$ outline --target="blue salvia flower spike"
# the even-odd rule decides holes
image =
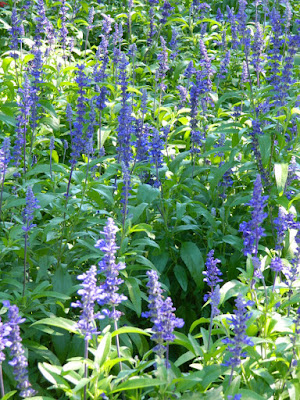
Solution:
[[[236,309],[234,310],[234,314],[228,321],[233,329],[234,336],[231,338],[226,338],[221,341],[228,345],[228,350],[231,354],[231,357],[223,364],[226,366],[231,366],[231,373],[229,383],[229,387],[233,377],[234,369],[240,366],[242,359],[246,357],[247,353],[243,349],[244,346],[252,346],[254,345],[252,341],[246,334],[246,322],[250,319],[252,314],[247,312],[247,307],[252,306],[254,303],[251,301],[245,301],[240,293],[235,301]]]
[[[150,318],[150,320],[154,325],[152,329],[153,333],[151,339],[157,343],[153,350],[161,359],[166,351],[167,352],[166,359],[166,366],[169,367],[168,358],[168,347],[169,343],[174,341],[175,337],[173,332],[175,328],[179,328],[183,327],[184,323],[183,319],[175,317],[174,311],[176,310],[173,306],[171,298],[169,297],[165,300],[163,299],[161,286],[158,280],[158,275],[156,271],[152,270],[153,271],[147,271],[148,280],[147,287],[148,288],[149,302],[148,307],[149,311],[141,313],[144,318]]]
[[[13,368],[13,373],[16,381],[18,382],[17,387],[20,391],[19,395],[23,398],[26,398],[34,396],[36,392],[31,386],[28,376],[28,361],[25,355],[25,351],[22,343],[22,339],[20,333],[20,326],[18,326],[26,320],[20,317],[18,307],[15,305],[11,305],[8,300],[3,301],[3,305],[8,308],[8,325],[10,328],[10,332],[8,338],[11,343],[10,348],[10,355],[12,359],[9,363]]]

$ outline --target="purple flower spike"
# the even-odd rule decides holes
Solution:
[[[83,274],[78,276],[77,279],[83,281],[80,288],[77,293],[81,296],[81,300],[82,301],[78,300],[74,303],[70,303],[72,307],[77,307],[82,309],[79,322],[77,323],[77,327],[85,337],[85,340],[90,340],[92,336],[98,334],[97,328],[95,322],[98,318],[99,319],[105,318],[99,313],[94,314],[94,309],[95,303],[100,293],[100,288],[97,287],[97,268],[93,265],[87,272]]]
[[[120,270],[126,268],[126,264],[120,262],[116,265],[116,252],[118,248],[116,244],[116,233],[118,229],[115,224],[112,218],[108,218],[107,222],[102,233],[106,238],[98,240],[95,247],[101,250],[104,254],[104,256],[98,264],[99,268],[98,272],[104,274],[106,277],[105,283],[101,285],[97,301],[101,305],[106,305],[113,310],[106,309],[102,310],[103,314],[115,320],[115,321],[119,319],[122,313],[116,310],[115,308],[128,298],[122,294],[117,293],[121,284],[123,283],[123,280],[118,277]]]
[[[3,351],[6,347],[10,347],[12,345],[11,341],[6,337],[9,336],[11,332],[11,328],[8,324],[2,323],[1,318],[0,319],[0,365],[5,359],[5,355]]]
[[[9,320],[8,325],[10,328],[10,332],[8,338],[11,343],[10,350],[10,354],[12,359],[9,363],[13,368],[13,372],[15,379],[18,383],[17,387],[20,391],[20,397],[27,398],[32,396],[36,393],[31,387],[28,376],[28,361],[25,355],[25,351],[22,345],[22,339],[20,335],[20,329],[19,324],[23,323],[26,319],[19,317],[19,310],[17,306],[13,305],[11,306],[9,301],[3,301],[3,305],[8,308],[8,318]]]
[[[10,153],[10,138],[8,137],[6,137],[3,141],[2,147],[0,151],[0,176],[2,182],[5,178],[6,171],[11,158]]]
[[[211,288],[213,288],[219,283],[223,282],[223,279],[222,279],[218,277],[222,275],[222,273],[217,266],[217,264],[221,262],[219,259],[214,259],[213,254],[214,256],[214,250],[212,250],[208,253],[207,258],[205,266],[206,264],[206,271],[203,272],[203,275],[207,276],[203,279]]]
[[[231,340],[230,338],[223,339],[223,343],[228,344],[228,349],[232,355],[230,359],[223,364],[226,366],[231,366],[233,369],[241,364],[241,360],[246,357],[247,353],[243,349],[243,345],[249,346],[253,346],[253,342],[251,340],[246,334],[246,322],[250,319],[252,314],[247,313],[247,306],[251,306],[254,304],[251,300],[246,302],[243,298],[241,294],[239,294],[235,301],[236,309],[233,316],[228,321],[233,328],[234,336]]]
[[[23,211],[23,215],[24,225],[22,228],[27,234],[32,228],[36,226],[36,224],[32,224],[31,222],[33,219],[33,215],[35,210],[39,208],[38,201],[35,197],[33,193],[32,188],[29,186],[27,190],[26,199],[26,205]]]
[[[142,316],[146,318],[150,318],[150,321],[154,323],[152,330],[154,332],[151,339],[158,343],[153,349],[161,358],[166,350],[166,345],[174,340],[175,336],[173,332],[175,328],[179,328],[183,327],[184,323],[183,319],[177,318],[174,313],[175,309],[171,299],[169,296],[166,300],[163,299],[161,286],[158,280],[158,275],[156,271],[152,270],[153,271],[147,271],[147,275],[149,279],[147,284],[149,297],[149,303],[148,305],[149,311],[142,313]]]
[[[258,173],[256,180],[254,184],[253,196],[248,205],[252,206],[253,210],[251,213],[251,220],[248,222],[244,222],[240,224],[239,232],[243,232],[244,242],[244,255],[253,254],[257,257],[259,239],[265,235],[265,229],[261,227],[261,225],[268,214],[264,210],[268,196],[262,196],[262,187],[261,178]]]
[[[283,244],[285,237],[286,232],[290,225],[293,224],[294,220],[294,215],[290,213],[286,213],[283,207],[279,207],[278,216],[278,217],[274,219],[274,222],[275,228],[277,232],[277,242],[275,248],[276,250],[280,250],[283,248]]]
[[[271,262],[270,267],[274,272],[279,273],[283,271],[284,267],[283,263],[282,262],[281,258],[277,257],[271,260]]]

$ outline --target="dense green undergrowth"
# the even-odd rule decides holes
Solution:
[[[139,1],[56,1],[0,2],[0,133],[2,150],[0,154],[1,185],[0,216],[0,300],[5,301],[1,310],[2,323],[9,324],[8,303],[16,305],[25,321],[20,325],[23,349],[28,360],[29,380],[35,392],[31,399],[201,399],[268,400],[300,399],[299,334],[300,329],[299,288],[299,127],[300,4],[296,1],[253,2],[239,1],[211,2]],[[98,332],[88,337],[77,323],[87,316],[72,303],[82,301],[83,277],[93,265],[104,264],[110,255],[127,266],[119,271],[122,282],[113,288],[127,300],[109,304],[110,310],[122,312],[120,317],[94,320],[91,313],[87,318],[90,330],[94,322]],[[151,321],[141,314],[148,310],[150,285],[148,271],[157,271],[163,294],[160,307],[170,295],[175,309],[162,312],[154,301]],[[2,399],[19,399],[20,392],[14,371],[9,346],[4,350]],[[96,276],[99,293],[95,297],[95,313],[103,311],[105,302],[99,299],[107,289],[107,272],[101,270]],[[110,217],[117,228],[115,253],[97,241],[109,239],[104,234]],[[178,319],[174,335],[166,339],[153,337],[153,329],[164,330],[173,315],[184,320],[184,327]],[[154,351],[157,343],[165,345],[165,352]],[[87,295],[96,290],[88,286]]]

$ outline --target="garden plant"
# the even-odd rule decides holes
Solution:
[[[2,400],[25,398],[35,400],[156,400],[300,400],[300,148],[300,2],[296,0],[230,0],[201,2],[197,0],[59,0],[7,0],[0,3],[0,391]]]

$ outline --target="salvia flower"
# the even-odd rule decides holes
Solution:
[[[107,222],[103,230],[104,239],[97,240],[95,247],[101,250],[104,254],[104,256],[98,264],[99,268],[99,273],[104,274],[106,278],[105,282],[101,286],[97,300],[100,305],[107,305],[110,309],[103,309],[101,313],[116,321],[119,319],[122,313],[116,309],[117,306],[127,299],[127,297],[118,293],[119,287],[124,281],[119,277],[119,271],[127,267],[123,262],[116,263],[116,252],[118,248],[116,244],[116,233],[118,229],[115,224],[112,218],[108,218]]]
[[[11,27],[8,31],[10,36],[10,44],[9,46],[12,51],[10,54],[11,57],[15,59],[15,60],[19,58],[17,52],[19,48],[21,42],[21,38],[23,31],[21,25],[21,21],[18,17],[17,13],[17,9],[15,7],[12,9],[11,22]]]
[[[194,67],[193,61],[190,61],[184,73],[184,76],[189,79],[193,76],[192,75],[196,72],[196,69]]]
[[[246,10],[247,2],[246,0],[239,0],[239,10],[236,17],[238,24],[238,32],[239,32],[241,36],[243,36],[246,30],[246,25],[247,15],[245,11]]]
[[[236,308],[232,317],[228,319],[228,321],[233,329],[234,336],[231,338],[227,338],[223,339],[223,343],[228,344],[228,350],[231,354],[231,357],[223,364],[226,366],[231,366],[232,370],[237,367],[240,366],[242,359],[246,357],[247,353],[243,349],[244,346],[252,346],[254,345],[252,341],[246,334],[246,322],[250,319],[252,314],[247,312],[247,307],[255,304],[251,301],[245,301],[240,293],[235,301]]]
[[[210,295],[211,305],[211,314],[212,318],[220,313],[219,309],[220,299],[221,301],[220,287],[218,284],[214,289]]]
[[[284,267],[284,266],[280,257],[275,257],[277,258],[272,259],[270,265],[270,267],[274,272],[279,273],[283,271]]]
[[[282,57],[281,52],[281,48],[283,44],[283,39],[281,39],[282,32],[281,21],[281,17],[279,13],[274,7],[270,13],[269,12],[270,21],[272,28],[272,35],[270,41],[272,45],[269,47],[268,54],[268,64],[270,72],[267,78],[266,78],[273,87],[273,94],[276,94],[276,92],[280,91],[280,77],[279,72],[280,74],[280,68]]]
[[[184,325],[184,321],[180,318],[176,318],[174,313],[175,309],[173,306],[171,298],[169,297],[165,300],[163,299],[161,286],[158,280],[158,275],[156,271],[153,270],[146,273],[149,279],[147,284],[149,299],[148,307],[149,311],[141,313],[144,318],[150,318],[150,320],[154,325],[152,329],[153,333],[151,339],[155,341],[157,344],[153,349],[161,358],[166,350],[166,345],[174,340],[175,336],[173,332],[175,328],[180,328]]]
[[[136,122],[136,161],[139,162],[148,162],[149,160],[149,131],[150,129],[148,124],[142,124],[142,120],[138,119]]]
[[[216,17],[216,21],[218,22],[222,22],[224,19],[224,17],[219,7],[217,10]]]
[[[63,50],[63,58],[66,59],[67,40],[68,34],[68,30],[66,25],[67,17],[67,13],[68,9],[66,6],[66,0],[62,0],[61,2],[61,6],[59,14],[61,15],[61,26],[59,34],[60,38],[60,42]]]
[[[11,158],[10,151],[10,139],[9,137],[5,137],[2,144],[2,147],[0,151],[0,177],[1,181],[4,181],[7,168]]]
[[[179,108],[185,107],[184,106],[186,103],[187,99],[188,91],[184,86],[180,85],[178,85],[177,88],[179,92],[180,96],[180,101]]]
[[[54,150],[55,148],[55,138],[52,136],[50,139],[50,143],[49,148],[50,150]]]
[[[299,175],[300,169],[295,157],[296,156],[292,156],[290,163],[288,167],[288,175],[285,187],[285,193],[288,199],[291,199],[292,196],[295,192],[293,190],[289,190],[288,192],[287,188],[294,182],[292,181],[298,181],[300,180],[300,176]]]
[[[123,181],[122,196],[121,202],[123,205],[122,214],[123,212],[124,217],[127,215],[128,211],[128,200],[130,196],[131,184],[131,179],[130,172],[126,165],[122,162]]]
[[[77,277],[78,280],[82,281],[81,287],[77,292],[82,298],[71,304],[72,307],[77,308],[81,308],[82,312],[81,313],[79,322],[77,323],[77,327],[84,336],[86,340],[90,340],[93,335],[97,335],[99,332],[97,331],[96,320],[104,318],[99,311],[97,314],[94,310],[96,302],[100,293],[100,289],[97,285],[97,268],[94,264],[87,272]]]
[[[90,31],[93,27],[93,24],[95,12],[93,5],[89,10],[88,19],[88,28]]]
[[[34,55],[34,59],[32,61],[30,68],[30,74],[33,78],[31,85],[31,90],[30,94],[31,102],[31,110],[30,121],[32,132],[34,133],[37,126],[39,108],[40,106],[39,99],[40,85],[43,81],[43,55],[41,49],[36,45],[32,50],[32,54]]]
[[[172,37],[170,43],[169,41],[169,46],[171,50],[170,60],[175,60],[178,55],[178,47],[177,38],[179,34],[177,30],[173,29],[172,30]]]
[[[242,67],[241,82],[244,83],[249,82],[250,78],[249,77],[246,61],[243,61]]]
[[[228,18],[231,25],[231,34],[232,38],[231,45],[232,49],[237,49],[239,44],[238,39],[238,34],[237,25],[234,13],[233,12],[229,7],[227,4],[227,6]]]
[[[12,343],[10,341],[7,337],[10,333],[11,332],[11,328],[7,323],[3,323],[0,317],[0,365],[5,359],[5,355],[3,351],[5,348],[10,347]]]
[[[109,16],[111,15],[107,15],[103,13],[101,14],[103,18],[102,25],[102,29],[104,33],[105,36],[109,35],[109,34],[112,29],[112,23],[115,21]]]
[[[164,343],[169,343],[175,340],[175,336],[173,332],[175,328],[179,328],[183,327],[184,323],[183,319],[175,317],[174,311],[176,311],[176,307],[173,307],[173,303],[170,297],[167,297],[163,302],[161,308],[158,313],[156,320],[155,320],[153,329],[155,333],[152,335],[151,339],[158,341],[161,339]],[[160,346],[160,343],[157,344]],[[155,351],[155,347],[153,350]]]
[[[174,7],[172,7],[168,0],[164,0],[162,8],[162,17],[160,21],[163,26],[167,21],[167,19],[171,14],[171,13],[174,9]]]
[[[86,93],[85,88],[89,85],[89,81],[84,71],[85,65],[77,65],[78,71],[77,69],[75,81],[78,85],[77,111],[76,118],[74,125],[74,129],[70,131],[71,139],[71,158],[70,163],[75,166],[81,154],[85,152],[84,125],[85,121],[86,104],[85,106],[86,99],[85,95]],[[71,109],[67,105],[67,117],[70,123],[71,117]]]
[[[47,27],[46,27],[48,19],[47,20],[46,14],[44,0],[37,0],[36,6],[37,10],[37,16],[35,19],[36,23],[35,30],[35,42],[37,47],[40,47],[42,43],[41,41],[42,37],[43,36],[41,35],[46,33]]]
[[[38,205],[38,201],[35,197],[31,187],[29,185],[27,190],[26,197],[26,205],[23,211],[23,217],[24,225],[22,228],[27,234],[32,228],[36,226],[36,224],[32,224],[32,223],[34,216],[34,211],[41,207]]]
[[[160,183],[158,175],[158,169],[162,167],[163,161],[163,155],[162,151],[164,148],[164,142],[158,130],[154,128],[152,130],[152,140],[149,148],[150,160],[153,164],[153,165],[156,170],[156,179],[155,186],[158,187],[160,186]]]
[[[212,68],[211,61],[211,60],[208,56],[207,50],[205,45],[202,39],[200,39],[199,44],[200,52],[202,56],[200,62],[207,77],[210,77],[214,72]]]
[[[124,53],[119,66],[120,73],[119,74],[119,83],[121,87],[121,92],[122,100],[120,112],[118,118],[118,122],[119,122],[117,130],[118,134],[118,144],[117,148],[118,158],[118,162],[124,162],[128,168],[130,162],[132,158],[131,139],[131,135],[133,132],[133,124],[132,109],[131,102],[128,101],[130,97],[128,90],[128,78],[126,69],[128,64],[125,54]]]
[[[220,69],[218,75],[217,75],[219,79],[225,79],[228,72],[228,69],[230,61],[230,51],[227,51],[225,55],[224,60],[223,58],[220,64]]]
[[[286,232],[290,224],[293,223],[294,216],[290,213],[286,213],[283,207],[279,207],[278,216],[278,217],[274,219],[274,225],[277,232],[277,239],[275,248],[276,250],[280,250],[283,248],[283,244]]]
[[[143,117],[147,112],[147,90],[145,89],[141,89],[142,94],[141,101],[141,110]]]
[[[20,329],[19,325],[25,321],[25,319],[19,316],[19,311],[18,307],[14,305],[10,305],[8,300],[3,301],[3,305],[8,308],[8,325],[10,328],[10,332],[8,338],[11,343],[10,350],[10,354],[12,359],[9,363],[13,368],[13,372],[15,379],[18,383],[17,387],[20,391],[20,396],[23,398],[27,398],[32,396],[35,394],[35,390],[33,390],[29,381],[28,374],[28,361],[25,355],[25,351],[22,345],[22,339],[20,333]]]
[[[157,57],[159,61],[159,66],[158,77],[161,78],[162,81],[165,76],[166,76],[166,72],[167,72],[169,68],[168,65],[168,54],[166,46],[166,43],[163,37],[161,35],[160,37],[162,49],[161,53],[158,54]]]
[[[256,25],[256,30],[254,34],[254,37],[252,45],[252,58],[251,62],[255,69],[258,74],[262,71],[262,65],[263,57],[262,59],[264,45],[264,41],[263,32],[260,24],[258,22]]]
[[[14,165],[19,166],[22,156],[22,152],[24,156],[24,147],[26,143],[26,138],[29,122],[31,108],[32,104],[31,93],[31,87],[29,79],[26,74],[23,86],[24,87],[19,89],[19,94],[20,92],[21,99],[18,105],[20,109],[20,113],[17,117],[17,127],[16,131],[17,135],[14,145],[13,150],[13,155],[12,157],[14,161]],[[24,164],[25,166],[25,159]]]
[[[254,209],[251,213],[251,220],[248,222],[244,222],[240,224],[239,230],[243,233],[244,241],[244,254],[247,255],[257,254],[258,248],[258,244],[261,237],[265,236],[265,229],[261,226],[268,214],[264,210],[268,197],[262,195],[262,187],[261,178],[259,174],[258,174],[254,183],[253,197],[248,204]]]
[[[150,25],[149,34],[147,40],[147,44],[149,47],[152,43],[154,35],[155,37],[156,32],[154,24],[154,17],[155,15],[153,7],[151,7],[149,11],[149,17]]]
[[[215,259],[213,256],[214,254],[214,250],[211,250],[207,255],[207,259],[205,264],[206,268],[206,271],[202,272],[205,277],[203,280],[213,289],[217,284],[222,282],[224,280],[218,277],[222,275],[222,273],[217,266],[217,264],[221,262],[219,259]]]

